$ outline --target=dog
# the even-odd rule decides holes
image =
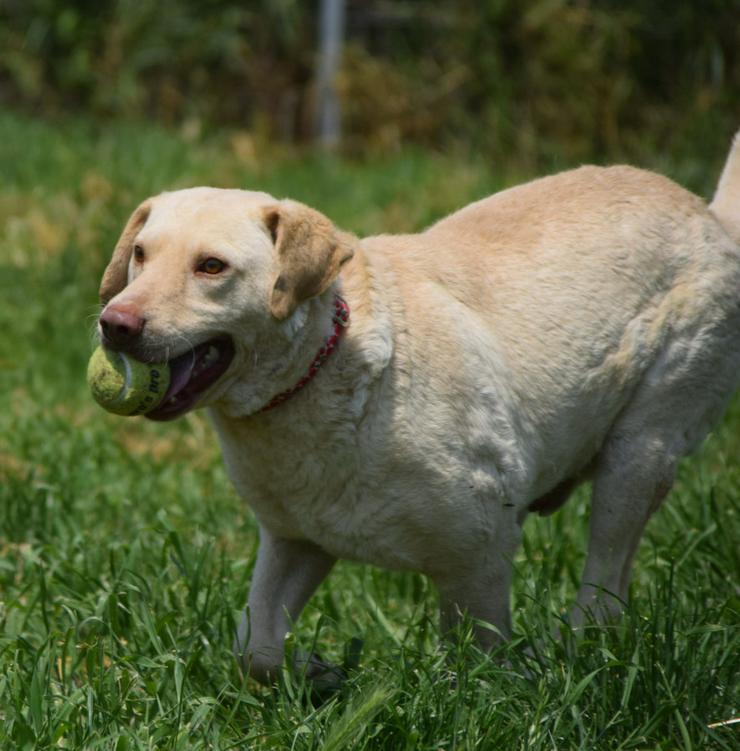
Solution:
[[[584,167],[510,188],[461,209],[418,234],[377,236],[360,240],[306,205],[259,192],[198,188],[165,193],[142,202],[126,225],[101,282],[100,335],[103,345],[146,361],[169,361],[172,379],[164,402],[147,416],[166,421],[205,406],[215,428],[230,478],[259,521],[260,539],[252,585],[234,648],[245,669],[262,683],[274,680],[284,660],[284,634],[339,558],[425,573],[440,591],[441,632],[448,632],[465,613],[474,619],[477,639],[486,650],[511,633],[509,602],[512,562],[528,512],[551,513],[586,479],[593,483],[587,559],[570,624],[615,617],[627,601],[631,563],[646,523],[671,488],[678,460],[698,446],[721,417],[740,375],[740,137],[738,133],[711,205],[660,175],[625,166]],[[301,657],[310,677],[328,669],[316,656]]]

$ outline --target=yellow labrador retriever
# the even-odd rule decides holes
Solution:
[[[170,361],[173,379],[165,400],[149,417],[168,421],[194,408],[208,407],[231,479],[260,522],[260,544],[252,587],[235,648],[246,669],[261,681],[271,680],[282,661],[285,631],[339,557],[426,573],[440,589],[443,630],[464,612],[508,635],[511,565],[528,511],[552,512],[586,477],[594,480],[588,556],[571,622],[611,617],[627,599],[630,566],[644,526],[672,485],[677,461],[697,446],[720,417],[740,378],[740,139],[736,139],[714,201],[710,206],[664,177],[627,167],[586,167],[521,185],[467,206],[419,234],[358,239],[305,205],[256,192],[199,188],[166,193],[145,201],[130,218],[102,280],[100,332],[104,344],[145,360]],[[495,631],[480,628],[481,645],[491,646]],[[309,673],[324,669],[317,658],[310,658]]]

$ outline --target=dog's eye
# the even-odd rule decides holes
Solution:
[[[135,261],[138,263],[143,263],[145,256],[145,252],[142,246],[138,245],[133,246],[135,247],[133,252]]]
[[[220,273],[226,268],[226,264],[217,258],[211,257],[201,261],[198,267],[198,271],[211,275],[215,275]]]

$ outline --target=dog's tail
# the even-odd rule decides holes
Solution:
[[[740,132],[738,132],[734,139],[713,200],[709,208],[735,242],[740,243]]]

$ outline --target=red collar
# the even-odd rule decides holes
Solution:
[[[349,308],[346,302],[337,295],[334,300],[334,312],[332,317],[333,325],[333,331],[310,364],[308,371],[293,387],[276,395],[270,402],[258,412],[263,412],[271,410],[284,402],[298,392],[314,378],[320,368],[334,350],[344,329],[349,326]]]

